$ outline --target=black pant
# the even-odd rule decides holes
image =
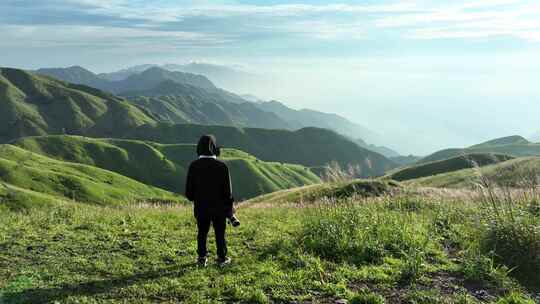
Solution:
[[[224,260],[227,255],[227,248],[225,236],[226,224],[226,218],[223,216],[201,216],[197,218],[198,234],[197,240],[198,242],[198,253],[199,257],[207,257],[207,239],[209,231],[211,224],[212,224],[214,228],[218,258]]]

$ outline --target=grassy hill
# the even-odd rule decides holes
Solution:
[[[532,143],[520,136],[510,136],[489,141],[466,148],[461,148],[447,149],[436,152],[420,160],[418,163],[423,163],[446,159],[464,154],[479,153],[491,153],[504,154],[518,157],[523,156],[540,156],[540,144]]]
[[[474,186],[479,180],[479,172],[490,181],[514,187],[520,187],[529,186],[529,184],[537,182],[537,177],[540,176],[540,157],[522,157],[492,165],[482,167],[479,171],[475,169],[465,169],[443,174],[411,180],[409,182],[413,185],[436,187],[469,188]]]
[[[388,177],[398,181],[408,180],[456,171],[461,169],[472,168],[475,166],[484,166],[501,162],[513,159],[513,157],[501,154],[481,153],[477,153],[473,154],[468,154],[442,160],[419,164],[400,169],[394,172],[389,173]]]
[[[97,204],[116,205],[141,201],[161,200],[172,201],[183,201],[184,199],[171,193],[136,181],[113,172],[86,165],[64,162],[31,152],[12,145],[0,145],[0,199],[3,203],[7,203],[11,208],[21,208],[25,206],[44,204],[51,204],[57,201],[73,200]]]
[[[516,224],[507,218],[497,221],[492,220],[496,214],[493,209],[467,197],[458,199],[433,198],[409,191],[396,193],[392,196],[353,197],[341,194],[329,200],[317,199],[311,204],[275,204],[272,197],[241,206],[237,213],[243,223],[238,229],[228,229],[228,243],[232,264],[224,268],[217,267],[212,258],[215,253],[213,241],[209,243],[211,258],[208,268],[198,268],[194,263],[196,255],[196,230],[191,208],[126,206],[120,208],[100,207],[71,203],[16,212],[6,211],[0,204],[0,303],[153,303],[158,302],[209,303],[341,303],[348,299],[348,303],[456,303],[533,304],[538,293],[537,274],[540,269],[538,258],[540,239],[534,232],[540,227],[540,217],[522,200],[513,205],[523,222]],[[327,185],[328,189],[342,189],[340,185]]]
[[[196,158],[196,147],[192,144],[161,144],[132,140],[102,139],[94,139],[75,136],[46,136],[42,137],[31,137],[18,140],[14,144],[27,150],[61,160],[85,164],[115,172],[134,179],[143,183],[178,193],[184,193],[185,180],[190,162]],[[245,199],[269,192],[321,182],[319,178],[304,166],[260,161],[251,155],[234,149],[225,149],[222,158],[229,166],[233,183],[233,194],[238,199]]]
[[[83,134],[108,136],[111,132],[134,128],[144,124],[151,124],[155,122],[151,116],[125,100],[89,87],[71,84],[50,78],[15,69],[0,68],[0,142],[6,142],[12,139],[24,136],[52,134]]]
[[[261,160],[300,164],[309,167],[318,167],[326,165],[332,161],[336,161],[345,167],[350,164],[360,166],[360,176],[378,176],[397,166],[391,161],[379,154],[360,147],[348,139],[330,130],[315,128],[306,128],[295,131],[248,128],[240,128],[217,126],[159,124],[155,126],[147,125],[132,129],[127,132],[119,134],[115,137],[144,140],[165,143],[196,143],[201,134],[214,134],[217,138],[219,144],[225,147],[239,149],[255,156]]]

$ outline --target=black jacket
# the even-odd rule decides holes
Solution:
[[[185,196],[194,203],[195,217],[221,216],[230,217],[233,212],[233,205],[234,199],[232,195],[232,189],[228,167],[225,163],[213,158],[200,158],[191,163],[187,176]],[[197,149],[198,156],[204,155],[208,156],[220,154],[215,144],[215,139],[211,136],[203,136],[199,142]]]

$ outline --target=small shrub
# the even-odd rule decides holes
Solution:
[[[455,296],[452,303],[457,304],[475,304],[480,303],[476,298],[466,293],[461,293]]]
[[[492,257],[483,254],[476,248],[472,248],[465,252],[465,256],[461,265],[461,271],[467,280],[479,282],[488,282],[497,287],[505,287],[508,283],[508,275],[510,271],[506,266],[500,266],[496,265]]]
[[[363,293],[356,295],[350,299],[349,303],[352,304],[383,304],[385,303],[385,299],[380,295],[374,293],[368,292],[367,293]]]
[[[496,263],[502,264],[512,269],[512,274],[519,279],[528,283],[539,284],[540,280],[537,275],[540,271],[540,218],[538,214],[538,199],[540,195],[538,191],[536,174],[534,180],[524,175],[520,177],[529,188],[518,191],[485,176],[479,174],[479,185],[484,211],[482,220],[484,224],[482,230],[480,242],[482,252],[492,254]],[[505,172],[497,172],[496,176],[501,175]]]
[[[401,267],[400,273],[399,282],[403,284],[409,284],[414,282],[418,280],[422,276],[425,271],[424,258],[424,253],[418,250],[413,250],[410,252],[405,254],[405,260]]]
[[[425,290],[420,291],[411,291],[411,292],[407,294],[405,303],[416,304],[429,304],[440,303],[444,302],[440,294],[437,290]]]
[[[505,221],[489,225],[485,233],[483,241],[483,246],[485,251],[493,251],[495,254],[495,260],[508,266],[515,269],[516,274],[524,277],[528,277],[532,278],[540,272],[540,219],[527,216],[520,217],[512,221]]]
[[[268,297],[266,295],[262,290],[256,290],[252,292],[251,292],[245,300],[244,302],[246,303],[255,304],[264,304],[269,303]]]
[[[527,204],[527,212],[531,214],[533,216],[540,217],[540,200],[533,200]]]
[[[511,294],[502,298],[495,303],[500,304],[535,304],[535,302],[531,299],[521,294],[515,293],[511,293]]]

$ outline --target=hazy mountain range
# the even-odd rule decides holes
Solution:
[[[79,66],[74,66],[67,68],[47,68],[36,70],[37,73],[54,77],[71,83],[82,84],[117,94],[128,91],[137,90],[146,90],[155,88],[158,85],[165,81],[171,81],[210,90],[217,89],[215,85],[204,76],[188,73],[178,72],[174,72],[155,67],[151,67],[138,73],[133,73],[124,79],[118,80],[109,80],[101,77]]]
[[[243,128],[222,126],[206,126],[190,124],[178,124],[160,119],[160,115],[150,111],[155,107],[144,107],[143,97],[138,101],[131,101],[87,86],[69,83],[46,76],[30,73],[22,70],[3,68],[0,72],[0,141],[4,143],[26,136],[63,134],[99,137],[147,140],[168,144],[187,143],[196,143],[201,134],[211,133],[216,135],[222,145],[247,152],[265,161],[273,161],[300,164],[311,167],[321,167],[334,160],[345,166],[349,164],[360,166],[362,176],[380,175],[397,165],[382,155],[360,147],[347,138],[332,131],[319,128],[304,128],[293,132],[288,130]],[[269,115],[277,116],[254,107],[253,103],[248,103],[241,106],[252,106],[251,110]],[[170,102],[186,106],[193,103],[181,103],[176,95]],[[252,117],[248,110],[239,114]],[[149,102],[164,102],[147,97]],[[206,116],[210,116],[209,111],[204,111]],[[186,85],[190,89],[198,87]]]
[[[81,67],[76,66],[67,68],[39,69],[37,73],[48,75],[69,82],[82,84],[128,97],[129,100],[154,113],[158,116],[158,120],[175,123],[196,123],[200,124],[296,130],[305,127],[315,127],[328,128],[353,139],[360,138],[368,143],[378,137],[374,132],[365,127],[352,122],[338,115],[325,113],[308,109],[294,110],[277,101],[262,101],[254,96],[241,96],[219,88],[212,83],[206,76],[176,71],[172,71],[153,65],[142,65],[112,73],[98,75]],[[192,64],[185,66],[164,65],[169,69],[183,67],[187,70],[203,72],[210,69],[211,65]],[[387,156],[395,156],[394,152],[387,148],[364,145],[367,149],[372,149]]]
[[[209,79],[219,87],[238,92],[243,92],[247,86],[252,83],[263,81],[261,76],[251,73],[246,72],[236,68],[222,65],[203,63],[197,63],[193,62],[188,64],[165,64],[161,65],[153,64],[144,64],[131,67],[114,72],[108,73],[104,73],[97,75],[101,78],[114,81],[123,80],[134,74],[142,72],[153,67],[159,67],[171,71],[175,71],[203,75]]]

